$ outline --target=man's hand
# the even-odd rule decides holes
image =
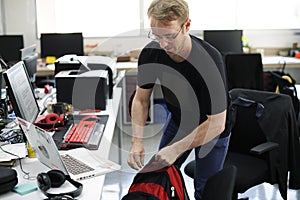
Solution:
[[[160,163],[165,166],[169,166],[173,164],[179,156],[180,155],[173,146],[167,146],[163,148],[155,155],[155,160],[159,162]]]
[[[132,168],[137,170],[141,169],[144,165],[144,160],[145,152],[144,147],[142,142],[137,142],[139,143],[133,143],[128,157],[128,165]]]

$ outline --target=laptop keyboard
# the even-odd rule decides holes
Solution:
[[[95,170],[91,167],[87,165],[73,157],[67,154],[63,154],[65,155],[61,155],[61,156],[66,167],[68,171],[69,172],[74,175],[75,175],[86,172],[92,171]]]

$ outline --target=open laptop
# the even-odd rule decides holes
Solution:
[[[116,170],[120,170],[121,166],[109,160],[100,157],[93,152],[85,148],[78,148],[67,151],[60,153],[57,148],[53,139],[50,133],[44,130],[21,118],[17,117],[20,124],[20,126],[38,158],[40,162],[52,169],[57,169],[63,171],[66,175],[70,175],[72,179],[78,180],[82,180],[90,178],[111,172]]]

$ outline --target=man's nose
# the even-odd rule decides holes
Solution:
[[[159,40],[159,45],[160,43],[161,48],[166,48],[164,47],[168,46],[168,42],[163,38]]]

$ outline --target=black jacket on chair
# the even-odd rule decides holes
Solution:
[[[240,102],[235,100],[237,99],[248,100],[254,103],[258,103],[264,106],[260,117],[257,119],[259,125],[266,137],[268,141],[278,143],[280,147],[271,156],[271,165],[273,173],[271,179],[278,183],[280,192],[283,198],[286,199],[287,195],[287,186],[288,172],[290,172],[289,183],[289,189],[300,189],[300,149],[299,134],[297,122],[295,115],[291,98],[287,95],[261,91],[258,92],[254,90],[242,89],[234,89],[229,92],[233,102]],[[275,113],[279,111],[285,113],[279,116]],[[236,106],[243,106],[241,102],[235,105]]]

